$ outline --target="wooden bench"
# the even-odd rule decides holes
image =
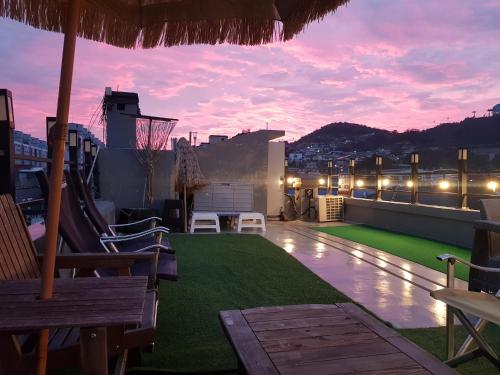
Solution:
[[[251,374],[349,374],[359,372],[393,374],[409,373],[414,374],[457,374],[454,370],[442,363],[437,359],[367,313],[354,304],[347,303],[332,305],[299,305],[280,307],[265,307],[243,310],[220,311],[219,316],[226,334],[229,339],[238,358],[241,372]]]

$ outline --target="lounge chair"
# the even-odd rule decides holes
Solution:
[[[15,204],[11,196],[5,194],[0,196],[0,280],[23,280],[40,278],[41,274],[40,267],[42,259],[37,253],[20,209]],[[105,254],[80,254],[60,255],[56,257],[56,269],[78,268],[81,274],[92,274],[96,268],[103,267],[116,269],[120,275],[130,275],[130,267],[137,261],[147,262],[152,266],[149,276],[154,279],[155,268],[157,253],[146,252],[140,253]],[[9,374],[18,374],[33,373],[36,365],[36,345],[38,341],[38,332],[28,333],[21,335],[1,336],[0,349],[0,373]],[[108,353],[110,357],[121,356],[125,350],[150,346],[154,342],[156,319],[157,297],[153,282],[151,281],[144,307],[144,319],[140,328],[126,329],[124,335],[108,335],[109,342]],[[48,367],[50,371],[59,368],[78,366],[80,355],[78,327],[50,330],[49,344]]]
[[[470,262],[448,254],[440,255],[438,259],[447,262],[447,288],[431,292],[432,297],[447,303],[447,359],[446,363],[453,367],[479,356],[484,355],[493,362],[496,366],[500,367],[500,358],[480,334],[489,322],[500,325],[500,284],[500,199],[481,200],[481,220],[474,222],[475,233],[473,249]],[[462,263],[470,267],[468,291],[454,289],[454,266],[456,262]],[[454,319],[455,315],[470,334],[459,350],[455,353],[454,330]],[[479,318],[474,325],[465,314],[471,314]]]
[[[157,275],[158,279],[176,281],[178,276],[177,273],[177,263],[175,254],[171,254],[172,250],[150,240],[149,244],[141,247],[137,242],[137,238],[128,236],[110,237],[101,237],[98,232],[91,224],[80,207],[79,199],[71,185],[71,180],[68,180],[63,187],[62,192],[61,211],[59,225],[59,232],[64,241],[73,253],[79,253],[131,252],[154,251],[160,251],[157,267]],[[49,190],[48,178],[43,171],[38,171],[36,175],[46,202],[48,200]],[[148,274],[150,265],[146,262],[137,262],[132,268],[132,275],[137,276],[143,276]],[[142,234],[151,239],[154,234],[147,232]]]
[[[163,250],[174,253],[171,245],[166,236],[169,232],[168,228],[157,226],[157,221],[163,220],[158,217],[152,217],[126,224],[108,224],[98,209],[93,198],[89,187],[84,178],[82,171],[76,170],[65,172],[66,181],[76,192],[83,204],[83,208],[85,213],[96,229],[102,236],[118,238],[119,231],[127,227],[128,231],[141,227],[145,224],[150,224],[149,230],[142,232],[127,235],[126,238],[135,239],[134,246],[140,247],[146,247],[154,243],[161,244]]]

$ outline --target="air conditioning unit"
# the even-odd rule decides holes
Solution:
[[[320,196],[316,198],[316,204],[318,219],[319,222],[339,221],[343,220],[344,208],[343,196],[338,196],[328,195],[326,196]]]

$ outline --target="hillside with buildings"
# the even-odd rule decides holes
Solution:
[[[467,118],[460,122],[452,123],[444,123],[425,130],[409,130],[402,132],[384,130],[359,124],[342,122],[328,124],[292,143],[287,146],[287,153],[291,166],[306,170],[323,170],[327,160],[340,160],[337,164],[341,166],[349,159],[356,159],[360,167],[369,166],[374,155],[384,156],[384,166],[396,168],[407,164],[409,156],[412,152],[419,152],[422,156],[422,166],[429,169],[454,168],[456,164],[456,147],[466,147],[470,149],[470,164],[477,169],[500,169],[500,115],[494,114],[492,116],[477,118]]]

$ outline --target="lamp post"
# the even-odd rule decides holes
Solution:
[[[91,139],[89,138],[85,138],[84,141],[84,169],[86,178],[88,178],[88,177],[90,173],[92,160],[91,149]]]
[[[410,162],[411,166],[411,185],[410,183],[411,189],[411,196],[410,201],[413,205],[414,204],[418,203],[418,187],[419,189],[418,182],[419,182],[418,175],[418,168],[420,160],[420,156],[419,153],[412,153]]]
[[[78,143],[78,132],[75,130],[69,130],[68,133],[68,141],[70,168],[72,170],[74,170],[78,169],[79,156]]]
[[[56,123],[56,117],[46,117],[46,130],[47,152],[47,157],[48,159],[52,159],[53,153],[52,151],[53,147],[53,135],[51,132]],[[47,163],[47,174],[50,175],[51,169],[51,163]]]
[[[328,170],[328,178],[327,182],[328,194],[331,195],[332,193],[332,184],[333,166],[333,162],[334,161],[330,160],[327,162]]]
[[[467,199],[468,182],[467,171],[468,148],[459,148],[458,151],[458,198],[457,207],[462,209],[466,209],[468,204]]]
[[[354,197],[354,193],[355,175],[355,161],[356,160],[352,159],[350,160],[349,161],[349,190],[350,188],[349,195],[350,197]]]
[[[375,156],[375,161],[376,181],[376,185],[377,183],[376,189],[375,200],[381,200],[382,198],[382,157],[380,156]]]
[[[12,93],[6,89],[0,89],[0,193],[4,193],[11,194],[15,200],[15,170],[14,155],[15,151],[14,146],[14,130],[15,126],[12,99]]]

